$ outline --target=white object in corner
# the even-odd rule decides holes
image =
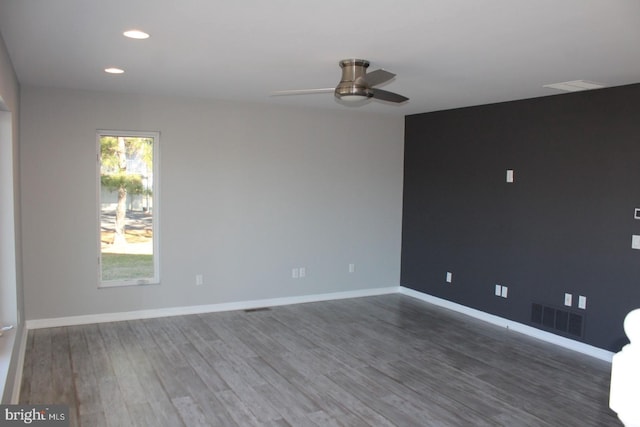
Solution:
[[[640,365],[638,362],[640,359],[640,309],[635,309],[628,313],[624,321],[624,330],[631,343],[623,347],[621,351],[615,354],[612,359],[612,368],[609,407],[617,413],[618,417],[626,427],[640,427],[640,407],[638,404],[638,394],[640,391]]]

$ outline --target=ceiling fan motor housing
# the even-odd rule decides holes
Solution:
[[[346,59],[339,62],[342,72],[341,80],[334,92],[336,97],[341,99],[354,97],[363,98],[368,98],[373,97],[373,93],[365,80],[366,70],[369,65],[368,61],[360,59]]]

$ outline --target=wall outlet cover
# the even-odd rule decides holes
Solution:
[[[502,286],[501,296],[504,298],[507,298],[508,296],[508,287],[506,286]]]
[[[572,305],[572,294],[568,293],[565,293],[564,298],[564,305],[567,306],[571,307]]]
[[[579,297],[578,304],[578,308],[582,309],[586,309],[587,301],[587,297],[585,296],[580,295]]]
[[[451,272],[447,272],[446,275],[446,282],[448,283],[452,283],[452,274]]]

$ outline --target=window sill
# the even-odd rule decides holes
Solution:
[[[160,282],[156,280],[135,280],[133,281],[124,281],[104,282],[100,283],[98,287],[99,289],[112,288],[122,287],[141,286],[147,286],[160,285]]]

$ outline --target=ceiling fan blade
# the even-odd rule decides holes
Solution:
[[[311,89],[291,90],[275,91],[271,93],[271,96],[277,96],[298,95],[306,94],[321,93],[331,93],[335,91],[335,88],[319,88],[317,89]]]
[[[382,69],[378,69],[373,71],[366,74],[366,80],[369,86],[374,86],[388,81],[395,77],[395,74]]]
[[[400,103],[410,100],[407,97],[391,92],[379,89],[373,88],[371,90],[373,93],[373,98],[380,100],[392,102],[396,103]]]

